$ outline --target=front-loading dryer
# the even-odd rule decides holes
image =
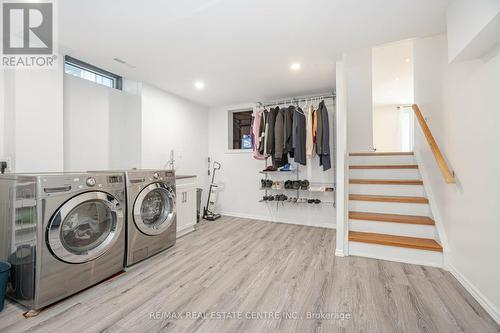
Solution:
[[[4,203],[0,208],[0,216],[4,223],[4,228],[10,236],[6,244],[1,247],[0,256],[7,257],[12,266],[9,296],[30,309],[39,309],[85,289],[122,271],[124,267],[125,243],[125,191],[123,174],[66,173],[33,175],[0,175],[0,199]]]
[[[126,184],[127,206],[127,233],[126,266],[130,266],[154,255],[173,246],[176,241],[176,201],[175,172],[172,170],[144,170],[134,169],[125,171],[124,172]]]

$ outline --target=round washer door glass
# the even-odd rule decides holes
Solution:
[[[173,189],[162,183],[153,183],[144,188],[139,194],[134,205],[134,221],[139,230],[148,235],[156,235],[162,232],[166,229],[173,223],[175,216],[175,195]]]
[[[118,201],[114,197],[102,192],[89,192],[77,196],[71,199],[67,202],[56,212],[49,225],[48,235],[49,245],[52,251],[59,259],[72,263],[82,263],[96,258],[105,253],[116,241],[123,225],[123,213]]]

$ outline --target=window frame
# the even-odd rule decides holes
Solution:
[[[113,83],[112,88],[102,83],[97,82],[94,80],[90,80],[80,77],[80,78],[102,85],[106,87],[115,89],[122,90],[123,86],[123,80],[121,76],[115,74],[102,69],[74,58],[68,55],[65,55],[64,62],[64,66],[69,65],[80,69],[84,71],[92,73],[111,80]],[[66,69],[65,67],[64,71],[66,74]],[[73,75],[68,73],[67,73],[68,75]],[[79,77],[74,75],[72,76]]]
[[[227,153],[243,153],[248,152],[250,153],[254,150],[251,148],[234,148],[234,124],[233,122],[235,113],[239,113],[250,112],[253,119],[253,110],[252,106],[247,108],[235,109],[227,111]],[[252,119],[250,122],[250,136],[251,134],[251,129]]]

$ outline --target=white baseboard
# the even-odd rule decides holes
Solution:
[[[343,257],[347,255],[346,254],[345,255],[344,250],[340,249],[336,249],[335,252],[335,256]]]
[[[177,232],[176,237],[177,238],[179,238],[188,234],[189,233],[194,231],[195,230],[194,226],[189,226],[191,227],[188,227],[184,229]]]
[[[500,313],[499,309],[494,306],[475,286],[470,283],[468,279],[461,274],[454,266],[448,263],[447,267],[449,271],[460,283],[474,298],[484,309],[496,322],[496,323],[500,325]]]
[[[265,216],[246,214],[239,213],[235,212],[223,211],[219,214],[234,217],[245,218],[265,221],[272,222],[289,224],[307,226],[334,229],[336,228],[336,224],[318,223],[307,224],[303,223],[293,222],[289,220],[272,218],[268,216]]]

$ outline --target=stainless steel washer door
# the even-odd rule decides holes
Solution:
[[[61,206],[51,219],[48,228],[48,245],[55,256],[61,260],[70,263],[82,263],[90,261],[104,254],[115,244],[123,227],[124,221],[123,210],[118,201],[112,196],[106,193],[96,191],[83,193],[74,197]]]
[[[163,183],[153,183],[144,188],[138,195],[134,204],[133,211],[133,215],[134,221],[138,229],[145,234],[154,236],[159,234],[166,230],[173,222],[176,214],[175,201],[175,195],[174,190]]]

